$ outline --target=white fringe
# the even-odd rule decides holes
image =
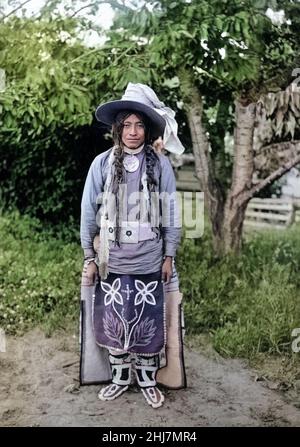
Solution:
[[[109,243],[108,234],[108,222],[106,217],[107,211],[108,198],[108,194],[111,190],[111,186],[113,177],[113,170],[112,168],[115,157],[115,147],[113,147],[108,162],[108,174],[106,182],[104,187],[103,200],[103,207],[101,215],[101,220],[99,248],[98,257],[99,255],[99,274],[102,280],[106,279],[108,275]]]

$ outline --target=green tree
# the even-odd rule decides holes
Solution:
[[[99,48],[89,48],[83,45],[81,31],[89,29],[89,23],[83,18],[79,18],[72,9],[71,13],[74,17],[62,17],[55,12],[55,1],[46,3],[47,8],[39,12],[39,17],[32,18],[18,17],[9,13],[0,21],[0,67],[6,72],[6,89],[0,92],[0,169],[1,181],[0,198],[2,207],[16,206],[22,211],[56,222],[66,222],[70,215],[77,218],[80,211],[80,199],[87,169],[91,161],[102,149],[99,144],[89,147],[89,134],[97,129],[94,117],[95,109],[100,102],[110,99],[112,95],[119,95],[129,80],[148,82],[148,73],[140,69],[140,50],[136,44],[129,47],[120,45],[117,52],[112,44]],[[118,78],[115,69],[120,60],[124,61],[125,72],[123,77]],[[129,62],[134,55],[137,62]],[[13,2],[16,10],[17,2]]]
[[[74,210],[73,204],[76,199],[80,178],[76,178],[74,154],[75,138],[83,127],[91,124],[96,92],[87,67],[76,62],[87,50],[77,38],[77,22],[73,19],[40,20],[24,19],[12,16],[0,24],[0,67],[4,69],[6,74],[6,89],[0,93],[1,115],[0,142],[1,196],[2,204],[16,205],[21,209],[40,216],[61,215],[64,211],[69,214]]]
[[[114,26],[114,37],[127,42],[144,38],[144,51],[149,54],[146,69],[158,71],[154,81],[161,82],[177,76],[179,80],[179,93],[183,103],[191,134],[197,176],[205,196],[213,229],[215,248],[219,254],[240,249],[245,212],[249,200],[300,162],[300,143],[295,138],[299,133],[299,90],[293,81],[293,70],[299,62],[299,39],[294,14],[298,7],[289,2],[236,0],[230,1],[181,0],[176,2],[164,1],[148,2],[137,8],[120,14]],[[233,125],[234,145],[229,179],[224,173],[228,174],[228,158],[224,153],[224,130],[230,129]],[[276,24],[266,14],[267,7],[285,7],[291,24]],[[216,107],[218,120],[214,125],[220,129],[219,135],[207,131],[204,109],[208,105]],[[260,166],[265,178],[255,180],[255,174]],[[230,105],[234,112],[231,117]],[[285,157],[281,158],[284,147]],[[267,159],[267,163],[262,163],[263,158]],[[268,163],[272,157],[273,164]]]
[[[77,137],[79,129],[91,124],[92,115],[98,103],[119,96],[129,82],[144,82],[154,86],[160,96],[174,107],[181,101],[189,129],[195,157],[196,173],[205,196],[212,224],[216,252],[222,253],[240,248],[245,209],[251,197],[279,178],[299,161],[299,92],[292,74],[299,61],[298,5],[290,1],[211,0],[132,2],[130,8],[120,1],[112,2],[118,14],[105,46],[86,49],[78,36],[79,30],[95,26],[80,16],[80,10],[74,1],[69,12],[73,17],[60,18],[56,11],[57,0],[48,1],[36,20],[16,19],[12,14],[0,23],[0,64],[7,72],[7,89],[0,97],[2,109],[1,146],[2,171],[10,178],[1,186],[5,196],[11,199],[25,190],[33,203],[42,198],[49,212],[55,210],[54,201],[63,209],[67,203],[80,194],[74,185],[82,185],[82,179],[69,180],[66,167],[71,171],[74,161],[72,152],[67,150]],[[265,13],[268,6],[284,8],[290,24],[274,24]],[[224,137],[227,131],[234,135],[233,154],[225,152]],[[34,169],[42,172],[48,183],[29,182]],[[94,10],[103,2],[97,1],[85,6]],[[256,172],[260,172],[260,178],[255,180]],[[57,155],[65,153],[65,159]]]

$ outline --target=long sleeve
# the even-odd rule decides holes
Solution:
[[[161,156],[161,163],[162,169],[160,187],[160,192],[162,212],[162,232],[164,243],[164,255],[174,257],[175,255],[181,239],[181,224],[176,193],[176,181],[172,166],[169,160],[166,156]]]
[[[103,190],[104,186],[104,182],[102,168],[102,154],[95,158],[90,167],[86,180],[83,192],[81,204],[81,216],[80,231],[81,245],[83,249],[85,257],[94,256],[93,240],[98,231],[99,227],[96,220],[100,194]]]

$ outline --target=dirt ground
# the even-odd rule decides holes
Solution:
[[[97,397],[98,386],[78,386],[79,353],[77,335],[63,334],[48,338],[37,328],[20,338],[7,337],[6,353],[0,353],[0,426],[84,426],[105,427],[125,426],[158,427],[232,426],[300,426],[300,410],[287,402],[279,392],[269,389],[265,383],[256,380],[256,373],[246,368],[241,361],[224,359],[216,354],[208,356],[193,349],[186,349],[185,357],[188,385],[187,389],[175,391],[166,391],[166,400],[164,406],[155,410],[148,406],[142,395],[134,385],[117,400],[110,402],[102,402]]]

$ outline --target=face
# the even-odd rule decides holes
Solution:
[[[123,124],[122,137],[122,143],[130,149],[135,149],[142,145],[145,141],[145,128],[144,124],[139,117],[134,114],[132,114],[124,120]]]

